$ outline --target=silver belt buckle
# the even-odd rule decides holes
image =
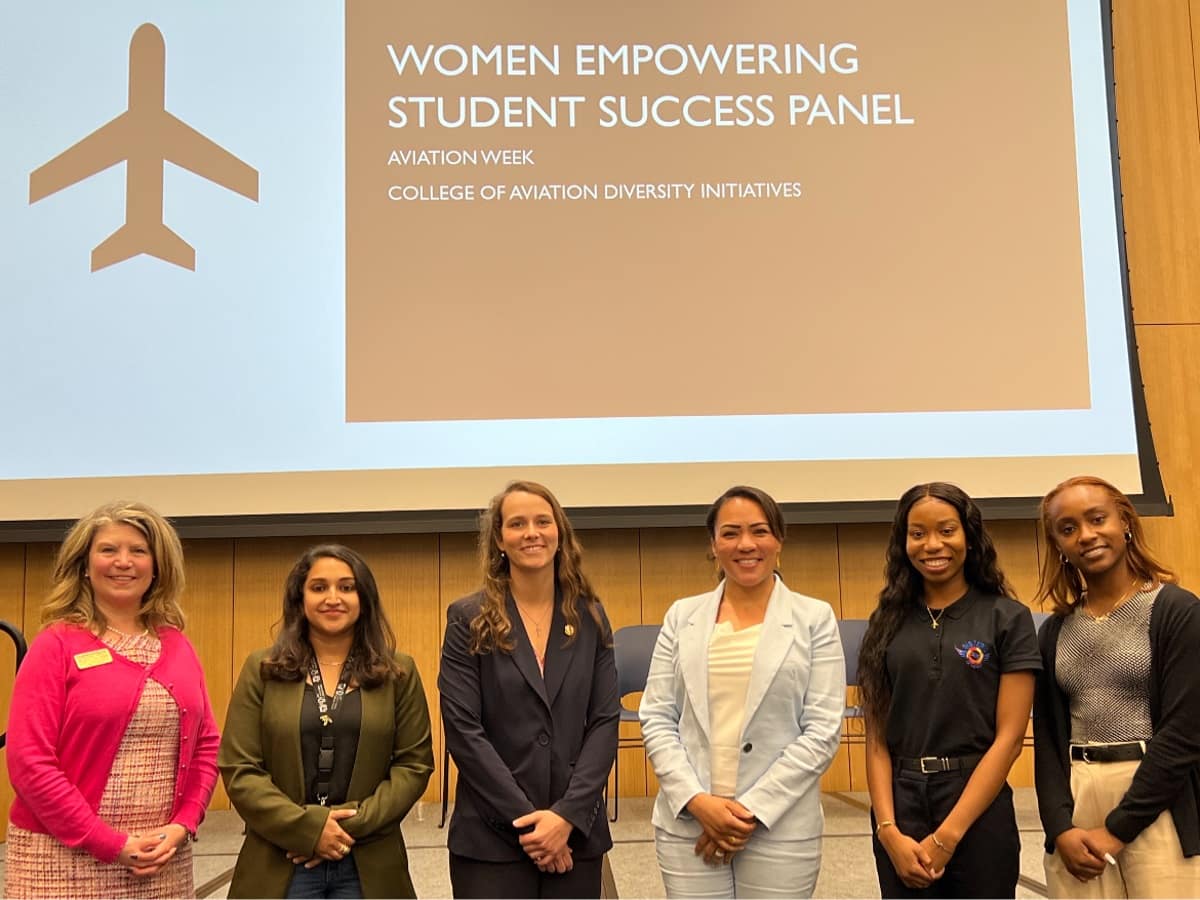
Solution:
[[[943,758],[929,756],[919,759],[921,774],[934,774],[946,771]],[[927,768],[927,765],[934,766],[934,768]]]
[[[1080,752],[1081,758],[1085,763],[1090,764],[1094,761],[1090,758],[1089,749],[1090,749],[1088,745],[1082,745]]]

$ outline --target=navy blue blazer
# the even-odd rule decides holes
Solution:
[[[610,629],[605,618],[603,631],[585,608],[580,610],[580,626],[573,642],[566,644],[566,621],[556,598],[543,677],[511,594],[506,601],[516,646],[512,652],[470,653],[470,623],[480,610],[480,592],[458,600],[449,607],[438,681],[445,740],[460,773],[448,838],[450,852],[472,859],[501,862],[527,859],[511,821],[537,809],[550,809],[574,825],[568,843],[577,859],[598,857],[613,846],[602,794],[616,755],[620,708]]]

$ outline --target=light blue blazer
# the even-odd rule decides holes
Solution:
[[[832,608],[823,601],[791,592],[777,576],[754,657],[747,693],[735,798],[758,817],[763,839],[798,840],[819,837],[824,827],[818,784],[838,748],[845,701],[845,666],[837,622]],[[695,795],[710,791],[710,729],[708,695],[708,648],[724,586],[723,581],[713,592],[677,600],[667,612],[654,652],[639,711],[645,746],[660,785],[652,817],[654,826],[674,835],[695,838],[703,829],[685,808]]]

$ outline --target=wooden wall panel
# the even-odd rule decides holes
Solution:
[[[229,540],[186,541],[184,548],[187,571],[187,587],[182,603],[187,620],[186,635],[196,649],[204,667],[206,683],[218,727],[223,727],[235,675],[233,657],[233,555],[233,542]],[[219,780],[211,806],[217,809],[229,809],[229,801]]]
[[[1200,393],[1200,325],[1184,326],[1139,326],[1137,331],[1149,416],[1152,424],[1164,482],[1174,502],[1174,518],[1146,520],[1148,538],[1165,562],[1176,570],[1182,583],[1194,591],[1200,591],[1200,481],[1195,472],[1200,452],[1200,411],[1196,408]]]
[[[1197,121],[1197,77],[1193,53],[1194,23],[1188,0],[1118,0],[1114,4],[1114,50],[1118,128],[1131,289],[1136,323],[1194,323],[1200,321],[1200,256],[1194,252],[1200,237],[1200,132]]]
[[[27,631],[24,620],[25,570],[25,546],[11,545],[0,545],[0,619],[8,622],[23,631]],[[15,647],[6,635],[0,638],[0,731],[7,731],[9,710],[15,673]],[[4,839],[7,833],[8,813],[12,800],[12,789],[5,776],[0,781],[0,840]]]

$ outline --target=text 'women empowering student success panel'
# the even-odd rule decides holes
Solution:
[[[672,0],[632,13],[625,5],[530,3],[519,8],[476,0],[456,3],[346,3],[346,410],[349,421],[382,421],[1086,408],[1090,404],[1067,14],[1063,4],[1032,0],[967,10],[956,0],[913,2],[701,4]],[[991,347],[1005,369],[1005,349],[1054,346],[1056,378],[1047,381],[1035,366],[1014,365],[997,378],[965,378]]]

